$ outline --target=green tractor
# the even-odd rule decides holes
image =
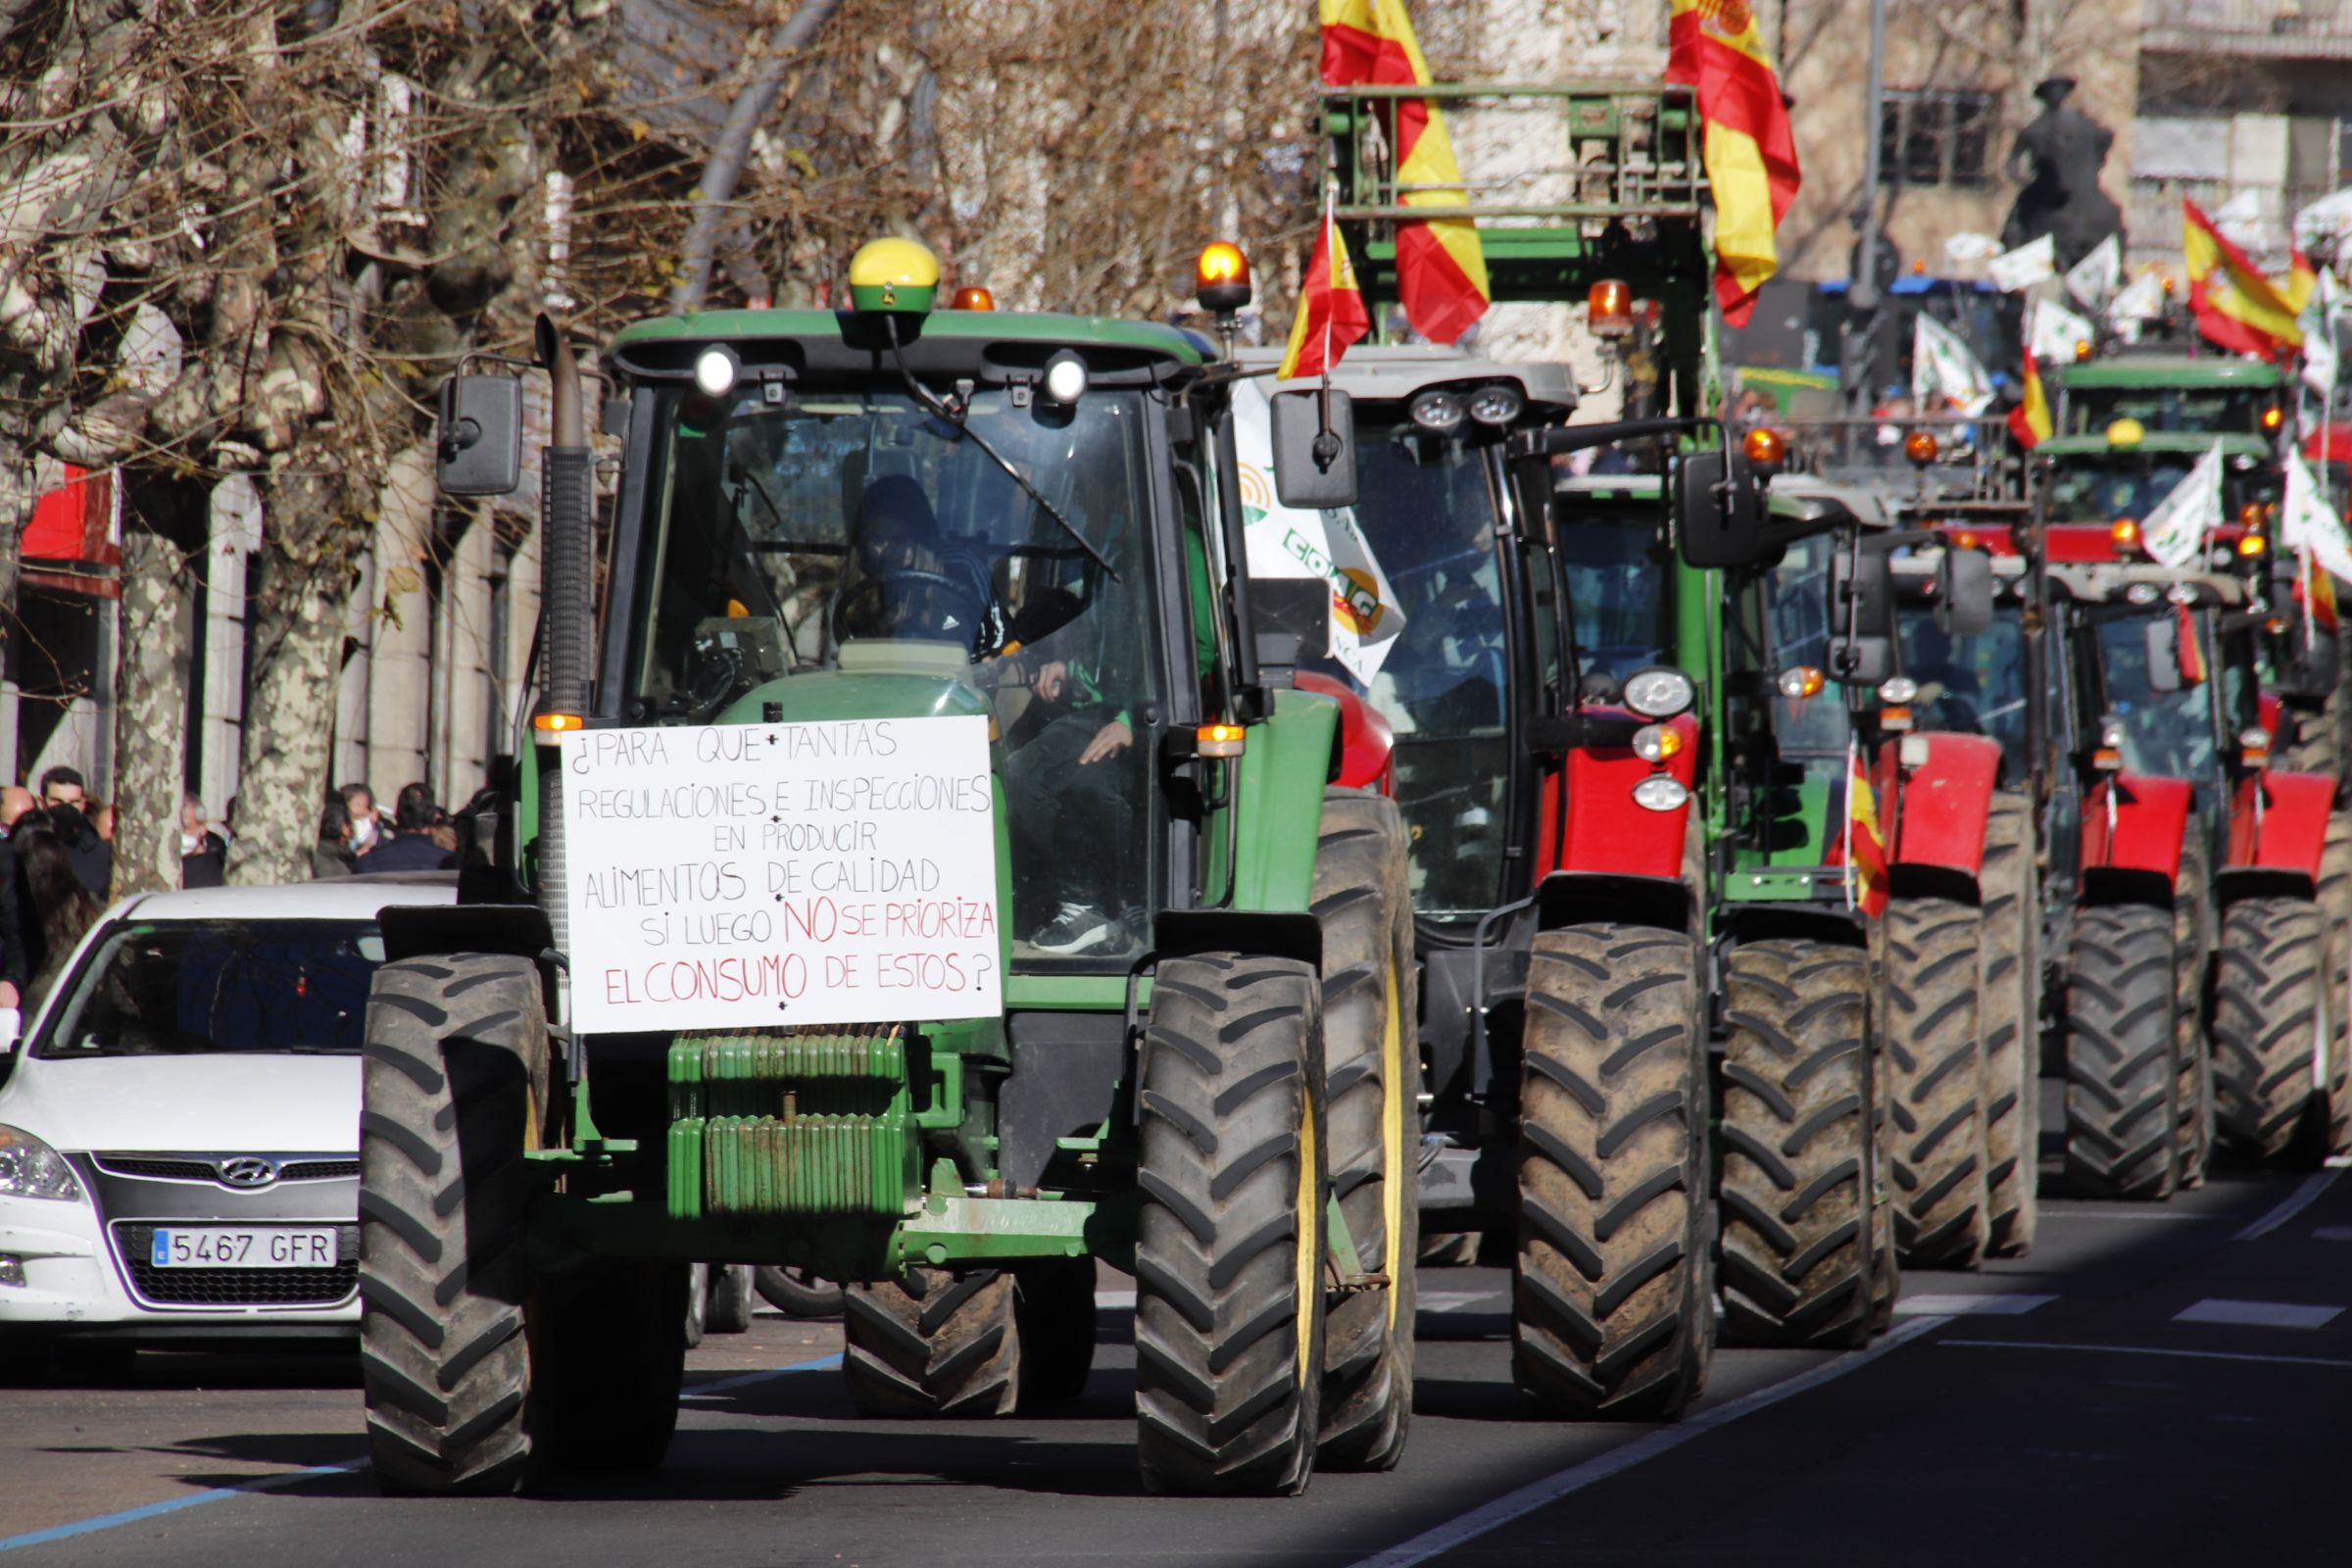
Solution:
[[[683,1294],[692,1260],[771,1264],[846,1285],[846,1380],[861,1411],[878,1416],[992,1416],[1075,1396],[1094,1356],[1098,1265],[1135,1275],[1139,1461],[1147,1488],[1168,1494],[1298,1494],[1315,1466],[1391,1467],[1409,1425],[1413,1313],[1413,977],[1402,832],[1392,801],[1336,787],[1345,703],[1268,678],[1244,572],[1229,364],[1195,333],[1113,319],[935,308],[939,263],[910,241],[881,240],[858,252],[846,311],[720,311],[631,325],[605,352],[606,425],[622,443],[604,522],[573,351],[542,319],[535,367],[551,378],[553,441],[544,454],[545,606],[517,788],[457,907],[387,912],[364,1053],[362,1300],[367,1423],[380,1485],[407,1494],[514,1491],[549,1466],[644,1470],[665,1455],[681,1392]],[[456,377],[443,392],[441,486],[457,497],[512,492],[520,474],[521,386],[514,368]],[[1289,439],[1277,481],[1344,505],[1352,457],[1311,454],[1315,421],[1276,411]],[[1230,314],[1247,282],[1203,275],[1203,302]]]

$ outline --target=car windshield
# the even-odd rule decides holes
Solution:
[[[371,978],[385,952],[373,922],[344,920],[126,921],[108,930],[79,969],[63,1005],[54,1010],[33,1054],[57,1060],[114,1056],[357,1053],[361,1048]]]
[[[1626,676],[1648,665],[1673,662],[1667,654],[1671,628],[1673,566],[1659,501],[1636,501],[1631,509],[1611,493],[1562,493],[1554,546],[1562,564],[1581,673],[1603,672],[1621,683]]]
[[[2136,420],[2146,431],[2155,433],[2262,435],[2261,414],[2278,403],[2278,390],[2242,387],[2069,387],[2066,393],[2067,434],[2103,435],[2114,421],[2126,418]]]
[[[1484,910],[1494,903],[1499,884],[1507,773],[1505,632],[1495,540],[1496,507],[1484,457],[1489,431],[1435,435],[1408,422],[1359,419],[1357,524],[1388,576],[1406,621],[1370,684],[1368,697],[1396,731],[1397,789],[1410,842],[1416,908],[1433,913]]]
[[[2150,637],[2151,614],[2143,612],[2102,619],[2096,624],[2107,711],[2122,720],[2124,763],[2129,769],[2161,777],[2199,779],[2215,764],[2217,745],[2211,694],[2204,683],[2180,679],[2177,671],[2162,681],[2179,689],[2162,691],[2151,677],[2151,648],[2170,649],[2178,660],[2177,637]],[[2194,662],[2211,670],[2213,652],[2200,617],[2186,618],[2198,651]],[[2157,612],[2171,618],[2176,613],[2169,605]]]
[[[1925,602],[1905,602],[1898,615],[1902,674],[1918,683],[1919,693],[1912,706],[1919,729],[1976,734],[1997,740],[2015,777],[2023,777],[2028,769],[2026,662],[2022,608],[2012,602],[1999,605],[1990,627],[1982,634],[1952,638],[1936,626],[1932,609]]]
[[[1151,604],[1140,521],[1150,511],[1142,394],[1104,389],[1065,408],[1035,397],[1016,407],[1004,390],[975,393],[962,424],[928,412],[903,391],[797,392],[780,404],[750,395],[723,413],[674,391],[663,395],[667,494],[662,499],[637,683],[646,717],[703,723],[760,682],[835,666],[845,643],[920,642],[1005,674],[996,662],[1017,643],[1025,669],[1059,660],[1118,703],[1144,700]],[[994,448],[1050,505],[1041,507],[982,447]]]

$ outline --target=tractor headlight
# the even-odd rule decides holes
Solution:
[[[1470,395],[1467,406],[1469,416],[1476,421],[1490,425],[1507,425],[1518,417],[1525,409],[1525,397],[1518,387],[1505,383],[1499,383],[1479,388]]]
[[[1664,719],[1688,710],[1694,702],[1695,692],[1690,678],[1682,671],[1666,666],[1651,666],[1629,675],[1623,685],[1623,700],[1627,708],[1646,718]]]
[[[1882,702],[1898,706],[1911,704],[1919,695],[1918,682],[1908,677],[1896,676],[1882,682],[1877,689],[1877,694]]]
[[[1678,731],[1663,724],[1654,723],[1641,727],[1633,737],[1632,748],[1637,756],[1645,761],[1655,764],[1664,762],[1679,755],[1685,744],[1683,735]]]
[[[1047,397],[1056,404],[1067,406],[1075,404],[1084,394],[1088,385],[1088,371],[1084,361],[1074,353],[1064,350],[1052,357],[1046,365],[1044,375],[1044,389]]]
[[[694,363],[693,379],[697,390],[707,397],[714,399],[722,397],[732,390],[740,376],[742,364],[732,350],[715,344],[702,351]]]
[[[1688,802],[1690,791],[1668,774],[1651,774],[1636,784],[1631,793],[1636,804],[1645,809],[1662,812],[1678,809]]]
[[[31,1135],[14,1127],[0,1126],[0,1196],[66,1201],[81,1201],[83,1193],[70,1166],[52,1148]]]
[[[2125,596],[2128,603],[2136,606],[2145,606],[2155,604],[2162,596],[2162,591],[2156,584],[2147,582],[2137,582],[2132,584],[2127,588]]]
[[[1433,388],[1415,397],[1407,407],[1412,420],[1421,429],[1439,434],[1450,433],[1462,424],[1465,415],[1463,400],[1453,391]]]

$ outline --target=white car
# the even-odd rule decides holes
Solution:
[[[454,903],[454,878],[349,878],[289,886],[229,888],[136,897],[114,906],[92,929],[13,1053],[0,1057],[0,1360],[21,1372],[42,1366],[53,1344],[77,1351],[220,1339],[341,1337],[357,1333],[360,1050],[371,974],[384,954],[375,914],[385,905]]]

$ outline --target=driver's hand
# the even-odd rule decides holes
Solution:
[[[1116,757],[1133,743],[1132,731],[1126,723],[1114,719],[1097,732],[1077,760],[1080,765],[1087,765]]]
[[[1067,683],[1067,662],[1056,660],[1039,666],[1035,672],[1031,684],[1037,696],[1049,702],[1059,701]]]

